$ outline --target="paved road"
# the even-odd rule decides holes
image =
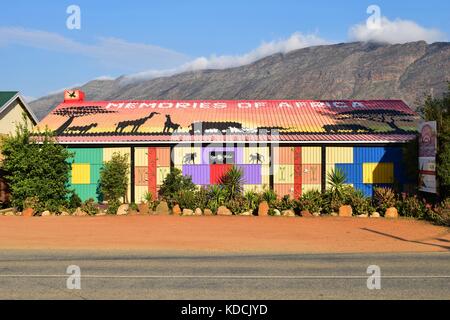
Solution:
[[[283,255],[210,255],[190,253],[110,252],[72,252],[4,251],[0,253],[0,299],[7,299],[409,299],[450,299],[450,253],[406,254],[305,254]],[[81,269],[81,290],[70,290],[66,288],[67,277],[66,270],[69,265],[78,265]],[[378,265],[381,269],[381,290],[367,290],[368,265]]]

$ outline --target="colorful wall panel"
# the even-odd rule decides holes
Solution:
[[[98,192],[98,183],[100,176],[100,171],[103,165],[103,148],[69,148],[70,152],[74,153],[74,156],[70,174],[70,188],[75,190],[75,191],[83,201],[92,198],[97,201],[102,201]]]
[[[191,176],[193,183],[199,185],[209,185],[210,183],[210,165],[183,165],[182,167],[182,171],[183,175],[187,176]]]
[[[295,188],[294,184],[274,184],[274,190],[278,196],[280,198],[286,195],[288,195],[293,199],[295,196]]]
[[[363,163],[363,183],[374,184],[390,184],[394,183],[394,168],[393,163]]]
[[[243,171],[243,178],[244,184],[261,184],[262,182],[262,165],[255,165],[251,164],[243,165],[245,164],[240,164],[236,166]]]
[[[326,164],[345,163],[354,163],[353,156],[353,147],[327,147],[326,150]]]
[[[294,164],[277,164],[279,165],[274,165],[274,183],[277,184],[294,184]]]
[[[321,184],[321,165],[319,164],[303,164],[301,173],[302,175],[302,184],[306,184],[319,185]]]
[[[128,163],[130,166],[131,162],[131,148],[103,148],[103,162],[111,161],[113,154],[118,153],[122,155],[127,155]],[[128,184],[127,193],[127,199],[123,199],[123,201],[129,202],[131,199],[131,183]],[[131,173],[129,173],[128,178],[129,183],[131,180]]]
[[[294,147],[285,147],[279,146],[281,147],[277,147],[273,148],[272,155],[272,163],[275,164],[281,164],[279,165],[286,164],[294,164]]]
[[[322,162],[322,152],[321,147],[301,147],[302,153],[302,163],[307,164],[321,164]]]

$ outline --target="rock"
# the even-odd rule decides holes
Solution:
[[[201,209],[200,208],[196,208],[194,213],[196,216],[200,216],[204,214],[203,213]]]
[[[269,203],[268,205],[267,201],[263,201],[259,204],[258,209],[258,216],[268,216],[269,210]]]
[[[312,217],[312,214],[307,210],[302,210],[300,213],[301,217]]]
[[[73,215],[76,216],[84,216],[88,215],[87,213],[80,209],[82,208],[78,207],[75,211]]]
[[[157,206],[155,212],[155,214],[165,215],[169,215],[170,213],[170,211],[167,202],[163,201],[161,201]]]
[[[252,216],[253,215],[252,211],[246,211],[240,214],[242,216]]]
[[[352,207],[348,205],[344,205],[346,206],[341,206],[339,209],[339,217],[352,217]]]
[[[205,209],[204,211],[204,215],[207,216],[212,216],[213,214],[212,210],[208,209]]]
[[[292,210],[283,210],[282,212],[282,216],[289,217],[295,217],[295,212]]]
[[[30,217],[34,216],[35,212],[36,211],[32,208],[27,208],[22,211],[22,216],[26,217]]]
[[[127,215],[129,210],[129,205],[127,204],[123,204],[121,205],[120,205],[116,213],[118,216],[123,215]]]
[[[133,209],[129,209],[128,214],[129,215],[137,215],[140,213],[138,211]]]
[[[392,207],[387,209],[385,214],[385,218],[395,219],[398,218],[398,212],[396,208],[394,207]]]
[[[41,216],[43,217],[50,216],[52,215],[50,211],[46,210],[47,211],[42,212]]]
[[[274,209],[274,216],[281,216],[282,215],[280,211],[278,209]]]
[[[182,214],[184,216],[192,216],[194,215],[194,211],[190,209],[183,209]]]
[[[217,215],[220,216],[231,216],[232,214],[231,209],[230,211],[227,207],[223,206],[221,206],[218,208]]]
[[[321,216],[320,212],[316,212],[312,214],[314,215],[312,216],[316,217],[320,217]]]
[[[107,214],[107,212],[103,210],[104,211],[100,211],[95,215],[98,216],[106,216]]]
[[[60,216],[70,216],[70,213],[66,211],[62,211],[60,214]]]
[[[357,215],[357,217],[362,218],[368,218],[368,214],[359,214],[361,215]]]
[[[16,215],[13,211],[9,211],[7,212],[6,212],[2,215],[7,216],[16,216]]]
[[[176,216],[181,216],[182,212],[181,209],[177,203],[172,209],[172,214]]]
[[[330,215],[333,217],[337,217],[338,215],[338,213],[334,212],[333,211]]]
[[[377,212],[373,212],[370,216],[370,218],[380,218],[380,214]]]
[[[139,204],[138,205],[138,210],[140,214],[149,214],[149,205],[146,203],[141,203]]]

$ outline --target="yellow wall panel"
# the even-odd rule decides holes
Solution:
[[[332,172],[334,169],[335,171],[335,165],[333,164],[326,164],[326,174],[325,178],[326,188],[328,189],[329,186],[328,181],[328,174]]]
[[[115,153],[119,153],[122,155],[127,154],[128,156],[128,163],[130,163],[130,156],[131,148],[103,148],[103,160],[104,162],[109,161],[112,159],[112,155]]]
[[[321,147],[302,147],[302,163],[305,164],[320,164],[321,162]]]
[[[269,147],[267,146],[249,146],[248,148],[244,148],[243,157],[243,164],[256,164],[256,161],[252,161],[251,162],[252,158],[251,156],[256,154],[257,153],[258,153],[264,157],[260,160],[262,160],[262,164],[268,165],[270,160],[269,153]]]
[[[327,147],[326,150],[326,163],[328,164],[343,163],[341,164],[348,163],[353,163],[353,147]]]
[[[201,162],[201,147],[174,147],[173,150],[174,164],[177,165],[182,165],[184,160],[185,155],[191,153],[196,153],[197,157],[196,155],[194,162],[196,164],[200,164]],[[207,161],[208,160],[207,155],[205,161]],[[192,162],[189,163],[192,164]]]
[[[294,165],[274,165],[274,183],[277,184],[294,184]]]
[[[261,168],[261,174],[262,178],[261,183],[262,185],[266,185],[269,186],[270,182],[270,166],[268,165],[262,165]]]
[[[377,183],[394,183],[394,172],[393,163],[363,163],[363,183],[370,183],[368,184]]]
[[[144,201],[144,197],[146,193],[147,191],[148,193],[148,187],[146,186],[135,186],[135,201],[136,203],[140,203]]]
[[[90,184],[90,164],[83,164],[79,163],[81,164],[72,164],[72,174],[71,172],[72,178],[72,184]]]
[[[162,185],[164,180],[166,177],[170,172],[170,167],[158,167],[157,170],[157,185]]]
[[[148,166],[148,148],[144,148],[138,147],[139,148],[135,148],[135,166]]]

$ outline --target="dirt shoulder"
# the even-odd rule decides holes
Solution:
[[[250,217],[216,217],[138,216],[68,217],[36,217],[30,218],[1,216],[0,221],[0,249],[107,250],[136,250],[179,251],[251,253],[343,253],[412,252],[450,252],[450,229],[432,225],[428,223],[406,219],[392,220],[381,219],[324,217],[318,218]]]

